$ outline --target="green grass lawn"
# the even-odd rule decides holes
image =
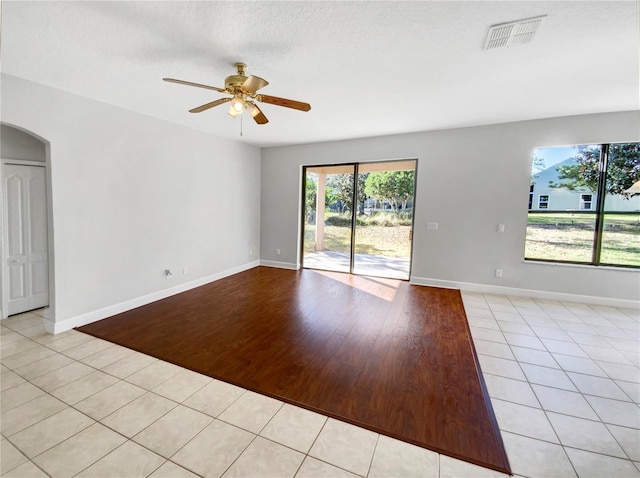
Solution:
[[[595,224],[595,215],[587,214],[573,214],[569,213],[547,214],[529,213],[525,251],[525,257],[531,259],[541,259],[580,262],[591,262],[592,254]],[[601,263],[621,265],[640,266],[640,213],[635,214],[606,214],[604,220],[603,243],[601,254]]]
[[[531,259],[577,262],[591,262],[594,237],[595,215],[563,213],[553,214],[542,214],[530,213],[526,234],[525,257]],[[601,254],[601,263],[619,265],[640,266],[640,213],[636,214],[606,214],[603,235],[603,246]],[[411,226],[403,225],[388,226],[374,225],[358,225],[356,231],[356,253],[396,257],[409,258],[411,244],[409,238]],[[346,219],[344,226],[325,225],[324,250],[350,253],[351,230]],[[305,224],[304,253],[314,252],[315,242],[315,225]]]
[[[409,237],[411,226],[370,226],[356,226],[356,254],[369,254],[391,257],[410,258],[410,242]],[[350,253],[351,228],[346,226],[336,226],[324,225],[324,250]],[[314,252],[316,225],[305,224],[305,230],[304,253]]]

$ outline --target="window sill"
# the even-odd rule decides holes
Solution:
[[[561,262],[552,262],[536,260],[529,260],[525,259],[522,261],[526,264],[531,264],[549,266],[569,267],[578,268],[584,268],[592,270],[605,270],[610,271],[633,272],[637,273],[640,272],[640,268],[632,266],[627,267],[623,266],[617,266],[599,265],[599,266],[588,264],[580,264]]]

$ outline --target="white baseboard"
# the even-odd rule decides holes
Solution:
[[[260,265],[260,261],[254,261],[227,270],[169,288],[116,304],[77,316],[60,321],[53,321],[46,317],[44,318],[45,327],[49,333],[56,334],[100,320],[169,297],[221,279],[232,275],[241,272],[251,269]]]
[[[410,283],[416,285],[421,285],[462,290],[466,291],[505,295],[519,296],[551,300],[583,303],[624,308],[640,309],[640,302],[632,300],[592,296],[526,289],[462,282],[426,278],[416,277],[412,277]]]
[[[43,322],[48,333],[56,334],[100,320],[195,288],[253,268],[260,265],[270,267],[294,270],[300,269],[296,264],[282,262],[261,260],[255,261],[192,281],[93,311],[60,321],[56,321],[50,315],[50,309],[45,309]],[[411,277],[410,284],[457,289],[465,291],[529,297],[543,299],[584,303],[625,308],[640,309],[640,302],[632,300],[610,298],[515,288],[417,277]]]
[[[271,267],[278,268],[294,270],[298,270],[300,268],[295,264],[291,263],[279,262],[275,261],[261,260],[260,263],[261,266]]]

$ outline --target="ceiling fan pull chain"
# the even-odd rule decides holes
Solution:
[[[240,114],[240,135],[242,138],[243,134],[243,114]]]

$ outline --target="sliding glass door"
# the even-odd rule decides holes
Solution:
[[[303,178],[303,206],[302,267],[408,280],[410,273],[416,160],[305,167]]]
[[[303,267],[344,272],[351,272],[352,227],[353,219],[353,189],[355,173],[355,164],[334,166],[308,167],[305,173],[305,215],[303,237]]]
[[[409,280],[413,223],[413,208],[415,188],[415,174],[416,160],[404,161],[364,163],[358,165],[359,209],[355,226],[354,251],[352,272],[356,274],[380,276]]]

